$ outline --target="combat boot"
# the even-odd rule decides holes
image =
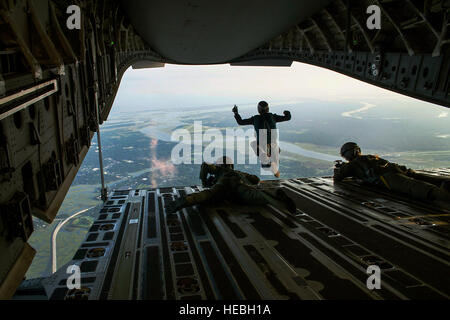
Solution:
[[[175,200],[167,200],[167,203],[166,201],[165,206],[167,213],[175,213],[185,207],[189,206],[189,205],[185,197],[181,196],[183,197],[176,198]]]

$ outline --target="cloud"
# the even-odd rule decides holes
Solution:
[[[252,67],[221,65],[193,66],[175,65],[168,64],[164,68],[142,69],[138,70],[128,69],[123,78],[114,104],[119,107],[142,106],[146,107],[151,106],[174,107],[185,106],[218,105],[238,103],[252,103],[259,100],[278,101],[310,99],[330,100],[334,101],[346,99],[384,99],[389,98],[401,100],[411,99],[323,68],[295,62],[291,67]]]

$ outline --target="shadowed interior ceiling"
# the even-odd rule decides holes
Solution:
[[[123,0],[122,4],[130,19],[133,26],[143,39],[162,56],[175,62],[187,64],[201,64],[224,63],[234,59],[264,44],[291,27],[304,20],[327,5],[330,0],[289,0],[267,1],[254,0],[246,1],[237,0],[221,1],[198,0],[180,1],[146,0]]]

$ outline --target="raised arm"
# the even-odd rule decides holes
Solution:
[[[236,104],[232,110],[234,114],[234,116],[236,120],[239,125],[252,125],[253,123],[253,117],[246,119],[242,119],[238,112],[238,109]]]
[[[288,111],[284,111],[283,114],[285,115],[281,116],[276,114],[274,114],[274,120],[277,122],[282,122],[291,120],[291,113]]]

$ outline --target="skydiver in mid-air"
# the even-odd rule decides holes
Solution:
[[[236,104],[232,110],[236,120],[239,125],[253,125],[255,130],[256,140],[251,142],[251,145],[255,153],[260,159],[262,168],[270,170],[277,178],[280,176],[279,167],[279,156],[280,150],[277,141],[277,137],[273,137],[272,133],[277,134],[277,128],[276,123],[281,122],[288,121],[291,119],[291,115],[289,111],[284,111],[282,116],[275,114],[269,112],[269,104],[265,101],[260,101],[258,104],[258,115],[255,115],[247,119],[242,119],[238,112],[238,108]],[[267,141],[260,144],[260,134],[263,138],[265,136]]]

